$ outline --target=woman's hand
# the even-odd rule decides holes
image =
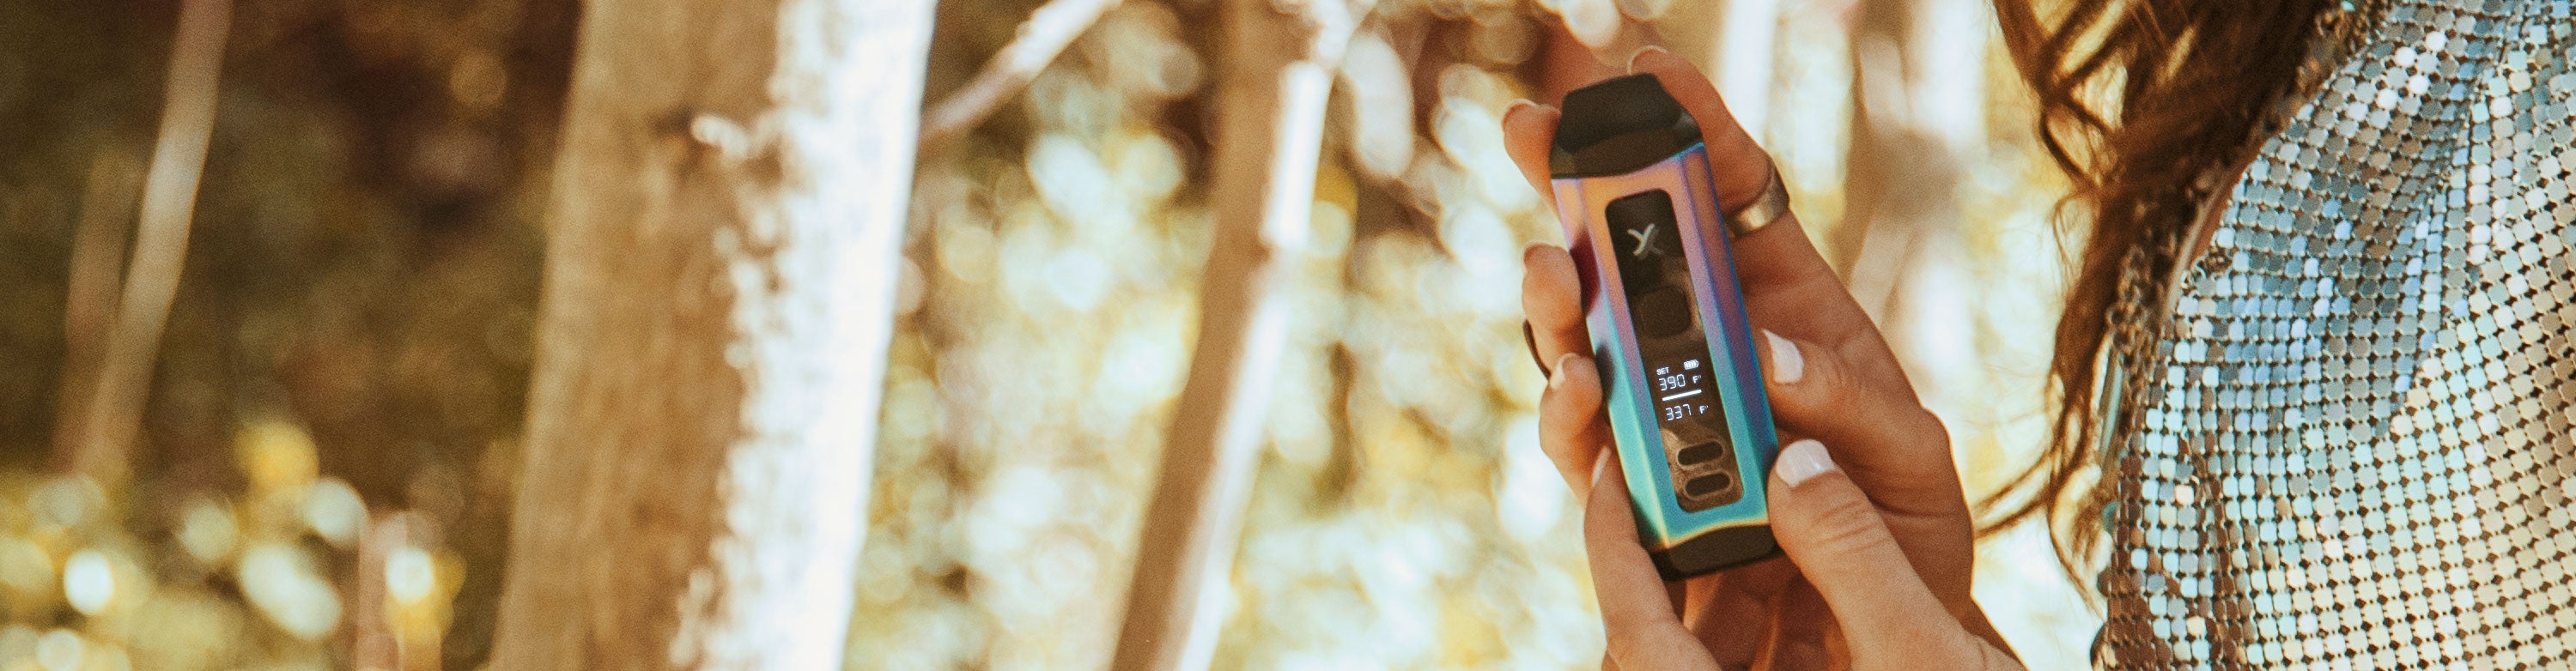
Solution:
[[[1763,332],[1768,396],[1782,439],[1801,438],[1785,447],[1772,474],[1769,505],[1775,536],[1788,556],[1680,584],[1663,584],[1639,544],[1625,487],[1597,475],[1618,468],[1602,406],[1602,389],[1590,352],[1575,264],[1563,248],[1534,244],[1525,254],[1524,304],[1535,346],[1553,372],[1541,403],[1541,443],[1576,493],[1587,500],[1586,538],[1613,662],[1631,669],[1731,667],[2019,668],[1971,597],[1972,525],[1942,424],[1921,405],[1886,343],[1790,215],[1732,241],[1749,317]],[[1685,60],[1650,48],[1632,59],[1631,71],[1652,74],[1692,114],[1702,129],[1720,202],[1749,203],[1765,188],[1771,169],[1766,153],[1738,126],[1707,79]],[[1558,114],[1552,108],[1526,103],[1512,107],[1503,121],[1509,153],[1534,186],[1549,195],[1548,152]]]
[[[1769,504],[1775,535],[1799,574],[1790,590],[1770,589],[1770,612],[1700,613],[1699,621],[1686,625],[1639,540],[1629,499],[1615,474],[1616,454],[1605,454],[1603,475],[1591,490],[1585,517],[1585,541],[1608,640],[1608,657],[1618,668],[1645,670],[1736,668],[1974,669],[2019,671],[2022,667],[1990,630],[1979,635],[1936,596],[1892,533],[1884,515],[1815,440],[1801,440],[1784,449],[1770,479]],[[1747,572],[1759,580],[1764,567],[1749,567],[1717,578],[1723,581]],[[1759,588],[1720,582],[1719,590]]]

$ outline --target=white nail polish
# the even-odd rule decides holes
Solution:
[[[1777,458],[1773,471],[1789,486],[1794,487],[1815,476],[1837,468],[1824,447],[1814,439],[1797,441],[1783,448]]]
[[[1550,389],[1561,388],[1566,378],[1566,371],[1570,366],[1568,365],[1576,359],[1576,353],[1569,352],[1560,356],[1556,361],[1553,369],[1550,373],[1548,384]]]
[[[1637,72],[1636,61],[1641,57],[1649,53],[1669,53],[1668,50],[1656,45],[1647,45],[1634,52],[1628,60],[1628,66],[1629,72],[1633,73]]]
[[[1771,377],[1776,381],[1783,384],[1795,384],[1803,378],[1804,366],[1803,356],[1796,344],[1766,329],[1761,331],[1769,343],[1769,362]]]

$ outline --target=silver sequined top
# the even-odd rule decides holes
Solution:
[[[2180,237],[2133,255],[2114,315],[2102,392],[2108,562],[2099,582],[2109,610],[2095,660],[2108,668],[2576,668],[2576,424],[2576,199],[2570,199],[2576,34],[2568,0],[2368,0],[2339,12],[2346,36],[2329,29],[2310,76],[2215,218],[2207,253],[2176,271]]]

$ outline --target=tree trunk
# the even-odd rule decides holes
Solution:
[[[841,663],[869,483],[868,477],[913,160],[932,4],[930,0],[603,0],[586,4],[557,175],[524,455],[492,665],[494,669],[835,668]]]
[[[62,416],[86,415],[67,429],[82,437],[71,445],[68,468],[114,491],[122,491],[131,475],[132,448],[140,436],[162,341],[182,274],[195,205],[214,126],[222,61],[233,13],[231,0],[191,0],[181,3],[177,34],[174,38],[158,136],[143,187],[132,257],[125,265],[122,289],[106,296],[104,288],[82,287],[75,299],[91,303],[67,307],[67,317],[79,319],[83,310],[113,307],[114,321],[107,327],[105,347],[72,343],[72,364],[66,368],[67,392],[88,394],[86,401],[70,400]],[[113,252],[83,254],[94,268],[116,266]],[[99,242],[85,230],[83,242]]]
[[[1705,35],[1711,56],[1706,62],[1730,112],[1739,124],[1758,141],[1768,142],[1772,94],[1779,80],[1776,74],[1777,57],[1780,51],[1778,35],[1782,12],[1781,0],[1730,0],[1722,7],[1723,15],[1717,29]]]
[[[1899,279],[1910,276],[1924,248],[1939,237],[1955,237],[1960,216],[1957,191],[1966,154],[1984,151],[1984,62],[1990,35],[1987,11],[1978,0],[1860,0],[1851,39],[1854,107],[1845,183],[1846,207],[1843,219],[1827,237],[1827,252],[1860,304],[1884,325],[1899,305]]]
[[[1220,118],[1213,161],[1216,225],[1202,285],[1199,335],[1140,537],[1122,630],[1112,669],[1205,669],[1214,650],[1219,614],[1259,453],[1270,387],[1285,346],[1288,311],[1280,256],[1299,247],[1307,233],[1332,73],[1352,29],[1350,7],[1337,0],[1274,3],[1268,0],[1233,0],[1225,5],[1229,44],[1219,91]]]

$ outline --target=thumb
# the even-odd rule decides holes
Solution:
[[[1584,523],[1586,544],[1593,581],[1603,620],[1609,666],[1625,669],[1676,670],[1717,668],[1714,658],[1680,622],[1664,583],[1639,540],[1632,504],[1615,452],[1605,451],[1596,462]]]
[[[1854,662],[1860,667],[1962,668],[1983,656],[1958,622],[1931,592],[1902,551],[1873,502],[1837,467],[1822,443],[1802,439],[1783,448],[1774,467],[1768,504],[1776,541],[1826,603],[1846,635]]]

